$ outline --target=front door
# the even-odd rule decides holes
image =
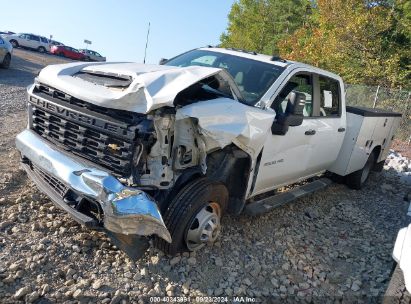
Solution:
[[[261,159],[258,173],[254,188],[253,195],[260,194],[309,176],[313,174],[309,164],[312,149],[311,136],[306,132],[317,128],[316,121],[311,118],[313,114],[313,75],[310,73],[302,73],[300,72],[292,76],[275,99],[271,107],[277,114],[285,112],[289,96],[292,91],[305,94],[306,99],[303,124],[299,126],[289,127],[288,132],[284,135],[268,135],[264,148]]]

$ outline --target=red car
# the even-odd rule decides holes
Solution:
[[[51,47],[50,51],[51,53],[56,55],[61,56],[75,60],[83,60],[85,59],[85,55],[84,54],[79,52],[78,50],[68,46],[62,45],[55,45]]]

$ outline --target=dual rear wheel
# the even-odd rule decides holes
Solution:
[[[358,190],[362,188],[367,180],[368,180],[369,176],[375,165],[377,160],[375,151],[374,153],[373,151],[369,156],[363,168],[350,174],[346,177],[346,182],[349,187],[353,189],[357,189]]]

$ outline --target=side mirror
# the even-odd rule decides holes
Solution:
[[[169,60],[165,58],[161,58],[159,62],[159,65],[163,65]]]
[[[291,92],[289,96],[289,100],[288,100],[286,109],[284,114],[277,115],[275,120],[271,128],[272,134],[277,135],[284,135],[287,133],[289,126],[298,126],[302,124],[304,116],[303,113],[306,98],[304,94],[296,92]]]

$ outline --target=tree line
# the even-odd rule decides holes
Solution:
[[[387,87],[411,90],[411,0],[365,1],[361,0],[238,0],[233,4],[228,17],[228,26],[226,30],[221,36],[221,46],[244,49],[271,55],[279,55],[284,58],[307,63],[339,74],[349,83],[356,84],[379,85]]]

